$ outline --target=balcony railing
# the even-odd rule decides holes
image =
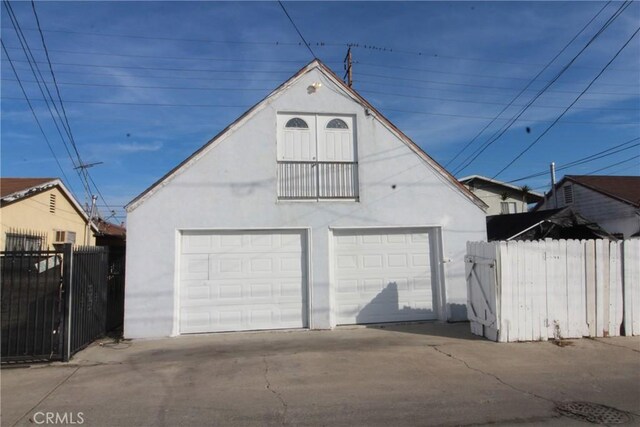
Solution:
[[[346,199],[357,200],[359,195],[358,188],[358,164],[354,162],[297,161],[278,161],[278,198],[285,200],[309,200],[332,199]]]

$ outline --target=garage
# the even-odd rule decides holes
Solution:
[[[434,302],[436,293],[436,273],[433,258],[438,251],[433,250],[435,239],[434,228],[397,228],[379,229],[335,229],[333,233],[333,275],[336,324],[359,324],[391,322],[429,320],[437,318]]]
[[[257,231],[182,231],[180,240],[179,330],[180,334],[212,332],[271,329],[302,328],[307,326],[307,248],[305,232],[298,230],[261,230]]]

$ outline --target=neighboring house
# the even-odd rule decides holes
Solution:
[[[95,222],[98,230],[96,234],[96,240],[95,242],[96,246],[106,246],[112,248],[124,248],[126,245],[126,228],[122,225],[113,224],[102,219],[98,218]]]
[[[527,212],[527,206],[532,203],[537,203],[543,199],[543,194],[531,191],[523,191],[523,188],[500,181],[477,175],[472,175],[458,180],[463,184],[472,192],[488,205],[487,215],[508,214]]]
[[[289,328],[323,329],[346,324],[466,318],[466,289],[464,259],[467,241],[485,239],[485,205],[321,62],[315,59],[127,205],[127,248],[125,336],[131,338],[167,336],[189,333]]]
[[[573,212],[569,206],[564,208],[516,214],[487,216],[487,233],[488,241],[505,240],[539,240],[548,238],[559,239],[615,239],[614,237],[594,223]]]
[[[0,245],[1,250],[40,250],[53,249],[59,244],[68,243],[93,246],[95,242],[94,232],[98,230],[93,225],[89,226],[88,217],[80,205],[59,179],[55,178],[0,178],[0,220],[2,227]]]
[[[574,212],[590,221],[598,223],[603,229],[619,238],[627,238],[640,234],[640,176],[626,176],[566,175],[556,186],[554,191],[549,192],[545,197],[534,209],[536,211],[570,206]]]

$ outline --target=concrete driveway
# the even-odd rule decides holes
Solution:
[[[434,425],[521,424],[584,425],[579,421],[560,416],[554,409],[559,402],[586,401],[608,405],[631,413],[629,425],[640,423],[640,337],[576,340],[563,348],[549,342],[497,344],[470,335],[467,324],[427,323],[379,328],[354,328],[326,331],[269,332],[201,335],[169,339],[96,344],[76,355],[70,363],[2,369],[2,426],[41,424],[49,412],[66,418],[67,423],[101,426],[262,425]]]

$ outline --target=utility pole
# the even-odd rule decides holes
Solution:
[[[344,68],[346,72],[344,77],[342,78],[346,77],[347,79],[347,85],[351,88],[353,83],[352,74],[352,61],[351,46],[349,45],[347,53],[343,61],[344,63]]]
[[[91,206],[89,210],[89,214],[85,233],[85,241],[84,243],[86,247],[90,244],[90,240],[91,226],[93,223],[93,218],[95,214],[95,212],[97,197],[96,195],[92,195],[91,200]]]
[[[554,202],[554,209],[558,209],[558,203],[556,187],[555,162],[551,162],[550,166],[551,182],[551,187],[552,195]]]
[[[92,194],[91,195],[87,169],[97,165],[103,164],[103,162],[95,162],[93,163],[81,163],[75,168],[76,170],[80,169],[85,182],[87,186],[86,189],[88,194],[91,198],[91,205],[89,209],[88,216],[88,220],[86,225],[85,232],[84,245],[88,246],[90,242],[91,225],[93,224],[93,219],[96,214],[96,206],[97,196]]]

